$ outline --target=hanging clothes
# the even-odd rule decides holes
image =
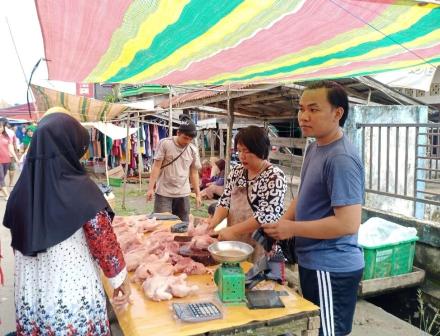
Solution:
[[[168,132],[168,127],[160,126],[158,126],[159,139],[162,139],[168,137]],[[170,136],[172,136],[172,134],[169,135]]]
[[[151,141],[151,134],[149,130],[149,124],[144,124],[145,138],[145,154],[147,157],[151,157],[152,156]]]
[[[138,129],[138,145],[139,143],[138,154],[140,155],[145,154],[145,134],[144,129],[141,124]]]
[[[160,138],[159,137],[159,133],[158,126],[156,125],[152,125],[152,148],[154,152],[158,149],[157,148]]]

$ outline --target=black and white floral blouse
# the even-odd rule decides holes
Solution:
[[[231,171],[226,182],[224,191],[218,202],[218,205],[228,209],[230,208],[231,194],[234,188],[246,188],[246,182],[248,185],[248,193],[254,214],[254,218],[261,224],[276,222],[280,219],[284,211],[284,200],[287,187],[285,177],[283,171],[277,167],[270,165],[254,179],[248,181],[246,171],[242,164],[238,164]]]

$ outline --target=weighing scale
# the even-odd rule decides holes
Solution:
[[[250,245],[242,242],[234,241],[222,241],[211,244],[208,249],[215,261],[222,263],[216,270],[214,274],[214,281],[218,288],[218,294],[221,301],[228,304],[240,304],[246,302],[245,287],[245,274],[239,263],[245,261],[253,252],[253,247]]]

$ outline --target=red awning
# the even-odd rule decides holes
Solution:
[[[28,105],[26,104],[13,106],[11,107],[0,109],[0,116],[12,119],[17,119],[34,120],[38,120],[34,103],[30,103],[31,116],[30,117],[29,112]]]

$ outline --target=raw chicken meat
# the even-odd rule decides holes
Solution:
[[[142,246],[142,236],[137,233],[133,233],[129,231],[121,234],[116,233],[117,239],[119,243],[124,254],[136,249]]]
[[[155,220],[157,219],[153,218],[151,219],[145,218],[141,219],[139,219],[136,224],[139,232],[144,232],[144,233],[153,231],[161,225],[161,223]]]
[[[116,216],[113,221],[112,225],[114,229],[120,232],[124,232],[132,229],[137,231],[141,233],[150,232],[158,228],[162,224],[154,218],[150,219],[143,215],[136,216],[132,216],[126,217]]]
[[[207,249],[209,245],[218,241],[218,240],[210,236],[210,235],[205,234],[203,235],[199,235],[193,236],[193,237],[189,245],[189,248],[199,250],[205,250]]]
[[[187,233],[188,233],[188,236],[197,236],[204,235],[209,233],[209,224],[205,221],[203,220],[196,223],[196,219],[192,216],[191,216],[189,221]]]
[[[153,255],[146,257],[136,270],[132,279],[133,282],[141,283],[141,282],[150,277],[157,275],[165,276],[169,276],[174,273],[174,269],[173,265],[169,261],[169,254],[165,253],[161,258]]]
[[[195,261],[188,257],[182,257],[174,266],[174,273],[184,273],[188,275],[197,275],[204,274],[207,272],[207,268],[201,263]]]
[[[168,300],[172,299],[173,296],[178,297],[184,297],[198,290],[198,287],[194,285],[193,286],[189,286],[186,281],[187,274],[182,274],[178,276],[163,276],[157,275],[150,278],[146,279],[142,285],[145,295],[152,300],[157,301]]]
[[[130,271],[135,271],[141,263],[155,262],[155,261],[159,260],[159,256],[155,254],[151,254],[150,249],[149,247],[144,244],[134,250],[128,252],[124,254],[124,258],[126,262],[127,271],[132,272]],[[167,258],[165,259],[168,259],[168,255]]]

